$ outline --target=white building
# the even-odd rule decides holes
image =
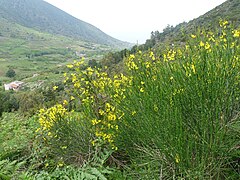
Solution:
[[[22,86],[24,82],[19,81],[15,81],[13,82],[12,82],[8,84],[4,84],[5,91],[6,90],[15,90],[15,91],[19,90],[21,86]]]

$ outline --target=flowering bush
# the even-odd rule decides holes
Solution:
[[[132,79],[131,86],[123,93],[126,97],[121,103],[119,107],[124,114],[124,120],[119,127],[120,131],[117,145],[123,152],[126,148],[128,155],[138,163],[146,164],[146,168],[151,168],[151,172],[156,172],[152,179],[157,178],[160,172],[164,172],[163,177],[172,177],[176,176],[185,178],[196,179],[200,178],[207,179],[216,178],[220,176],[226,177],[230,176],[225,168],[230,168],[231,176],[240,172],[237,168],[231,169],[238,162],[234,160],[239,152],[237,149],[239,137],[233,127],[239,123],[240,72],[239,49],[239,34],[240,30],[233,30],[227,21],[220,21],[220,28],[216,32],[208,32],[203,30],[198,33],[190,35],[188,42],[184,45],[177,46],[168,48],[159,55],[150,51],[146,53],[139,52],[134,55],[130,55],[125,62],[129,75]],[[226,164],[231,164],[231,166],[226,167]],[[142,157],[141,161],[138,156]]]
[[[230,176],[229,172],[234,176],[238,173],[235,167],[235,156],[240,153],[237,147],[239,140],[233,126],[239,122],[240,69],[239,52],[239,39],[240,29],[233,30],[227,21],[220,21],[220,28],[215,32],[202,31],[198,33],[189,35],[189,39],[186,44],[168,48],[157,55],[152,51],[143,52],[139,51],[125,59],[125,74],[117,74],[112,78],[103,70],[84,66],[84,60],[68,65],[69,72],[64,74],[65,78],[66,88],[69,98],[65,100],[62,105],[57,105],[47,110],[40,110],[40,118],[41,132],[45,132],[45,138],[53,149],[58,152],[65,161],[69,158],[70,154],[81,154],[82,160],[87,148],[78,148],[84,144],[92,149],[104,148],[113,151],[124,152],[133,162],[143,163],[143,167],[151,168],[152,178],[157,178],[162,171],[164,179],[170,177],[205,179]]]
[[[92,124],[91,132],[93,133],[95,137],[92,141],[92,145],[99,143],[109,146],[113,149],[117,149],[114,143],[114,140],[118,133],[118,124],[121,120],[124,114],[117,107],[121,100],[125,98],[123,94],[125,90],[129,83],[129,78],[128,78],[122,74],[116,75],[111,79],[106,72],[103,72],[99,69],[93,69],[89,67],[83,70],[81,66],[83,64],[83,60],[70,65],[69,64],[69,68],[74,69],[74,73],[65,74],[66,79],[65,81],[69,88],[69,94],[72,100],[72,103],[79,107],[79,111],[83,112],[83,115],[86,120]]]

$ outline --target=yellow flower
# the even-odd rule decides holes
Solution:
[[[207,50],[209,50],[211,47],[209,43],[207,42],[206,41],[205,48]]]
[[[72,73],[71,75],[72,77],[72,81],[73,83],[77,81],[77,79],[76,74]]]
[[[191,35],[191,36],[193,39],[196,38],[196,35],[192,34]]]
[[[180,162],[180,158],[178,154],[176,154],[175,159],[176,163],[179,163]]]
[[[43,114],[45,112],[45,108],[44,110],[43,108],[39,110],[39,113]]]
[[[114,146],[111,148],[114,150],[118,150],[118,147]]]
[[[57,167],[61,167],[65,165],[64,164],[63,162],[58,162],[58,163]]]
[[[73,68],[73,66],[74,65],[70,64],[66,66],[69,68]]]
[[[92,125],[94,125],[98,124],[98,121],[95,119],[94,119],[90,122],[92,122]]]
[[[67,99],[66,101],[65,99],[63,102],[64,105],[67,105],[68,103]]]
[[[199,47],[203,47],[205,45],[201,40],[199,45],[201,46]]]
[[[154,54],[151,50],[150,55],[150,57],[154,56]]]
[[[228,24],[228,21],[224,20],[226,21],[220,20],[219,25],[220,23],[220,27],[223,27],[225,29]]]
[[[172,50],[168,51],[167,58],[169,60],[175,60],[176,51],[175,51],[171,49]]]
[[[111,107],[112,106],[108,103],[107,102],[105,106],[106,112],[110,112]]]
[[[239,30],[235,30],[231,33],[233,33],[233,37],[240,37],[240,28]]]
[[[142,86],[140,89],[140,92],[144,92],[144,88]]]
[[[136,111],[132,111],[131,115],[132,114],[133,117],[136,113]]]
[[[62,146],[61,149],[63,149],[63,150],[68,148],[66,147],[68,146]]]
[[[57,90],[58,88],[58,86],[54,86],[53,89],[53,90]]]
[[[152,80],[155,81],[156,81],[157,77],[155,74],[153,77],[152,75]]]
[[[134,59],[135,58],[134,54],[131,54],[129,57],[129,59]]]
[[[129,68],[134,70],[138,70],[138,66],[133,62],[130,62],[129,64]]]
[[[110,113],[107,118],[109,119],[107,120],[116,120],[116,115],[112,113]]]
[[[194,74],[196,74],[196,70],[194,64],[192,64],[191,67],[193,71]]]
[[[145,63],[147,69],[148,68],[150,67],[150,63],[148,62]],[[151,59],[155,60],[155,56],[154,58]]]
[[[215,42],[214,36],[210,36],[212,37],[209,37],[209,41]]]

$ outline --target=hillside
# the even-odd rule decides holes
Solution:
[[[146,50],[155,46],[159,46],[168,44],[169,45],[173,43],[180,43],[185,42],[186,38],[189,34],[193,33],[202,28],[207,29],[214,29],[214,27],[218,24],[221,19],[225,19],[229,21],[235,26],[239,26],[240,22],[240,0],[228,0],[206,13],[188,22],[185,22],[181,23],[174,27],[169,25],[169,26],[164,29],[162,33],[158,31],[152,32],[151,37],[151,39],[147,40],[145,44],[141,47]]]
[[[99,29],[90,24],[80,20],[72,16],[57,8],[42,0],[0,0],[0,17],[4,18],[9,21],[17,23],[23,26],[50,33],[55,34],[66,36],[77,39],[81,40],[100,44],[109,45],[122,48],[123,47],[129,47],[129,43],[118,40],[106,34]]]
[[[162,32],[156,31],[152,31],[151,38],[147,40],[144,44],[133,46],[130,51],[126,49],[119,52],[111,53],[104,57],[102,61],[102,66],[111,66],[113,72],[122,70],[122,65],[124,57],[130,54],[135,54],[138,50],[145,51],[151,49],[156,51],[160,51],[165,48],[163,47],[170,46],[173,44],[178,45],[184,45],[186,41],[190,36],[192,34],[196,33],[200,29],[213,29],[217,26],[219,26],[219,19],[225,19],[231,22],[234,26],[239,27],[240,23],[240,0],[227,0],[227,1],[216,7],[203,15],[188,22],[184,22],[179,24],[174,27],[169,25]]]
[[[60,73],[65,65],[74,60],[78,59],[83,55],[87,60],[92,59],[100,59],[102,55],[109,51],[113,50],[113,48],[109,46],[100,44],[93,43],[75,39],[69,37],[58,35],[54,35],[49,33],[38,31],[32,28],[25,27],[19,24],[12,22],[0,17],[0,85],[11,81],[13,80],[5,76],[8,69],[13,69],[16,73],[15,79],[22,80],[26,81],[26,78],[32,77],[39,74],[36,78],[28,79],[28,81],[34,81],[38,80],[43,79],[47,81],[57,81],[61,75]]]

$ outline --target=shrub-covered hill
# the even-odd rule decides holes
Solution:
[[[26,27],[34,28],[34,29],[47,32],[49,33],[62,35],[86,41],[95,43],[115,46],[122,47],[128,47],[130,43],[123,42],[112,37],[106,34],[99,29],[92,25],[76,18],[42,0],[0,0],[0,16],[8,20],[9,21],[17,23]]]
[[[147,40],[144,44],[140,45],[135,45],[129,50],[125,49],[119,52],[110,53],[103,58],[102,62],[103,66],[111,66],[114,70],[112,71],[121,71],[122,63],[124,58],[129,54],[135,54],[138,50],[145,51],[152,49],[158,51],[164,47],[174,45],[172,44],[179,45],[184,45],[186,41],[190,35],[195,33],[201,29],[210,30],[214,30],[214,28],[219,26],[219,22],[222,18],[222,20],[227,20],[232,23],[232,26],[239,27],[240,21],[240,0],[228,0],[201,16],[188,22],[184,22],[179,24],[174,27],[169,25],[162,32],[156,31],[151,31],[151,38]]]
[[[239,26],[240,20],[240,1],[238,0],[228,0],[206,13],[188,22],[185,22],[181,23],[174,27],[173,26],[169,26],[164,29],[162,33],[158,31],[152,32],[151,34],[151,38],[146,41],[146,42],[141,48],[146,50],[155,46],[158,46],[164,44],[166,45],[166,43],[169,45],[173,43],[181,43],[186,41],[186,36],[195,32],[200,29],[204,29],[208,30],[212,29],[217,26],[220,20],[222,19],[222,20],[226,19],[231,22],[235,26]]]

